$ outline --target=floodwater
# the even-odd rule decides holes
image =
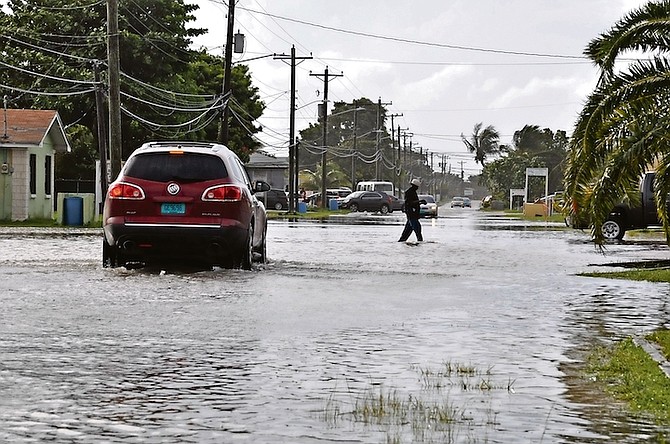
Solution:
[[[642,417],[633,416],[595,391],[582,371],[585,357],[593,346],[667,325],[669,285],[579,277],[576,272],[607,269],[606,264],[668,258],[669,250],[661,240],[636,240],[608,246],[604,256],[589,242],[588,234],[548,223],[511,220],[500,214],[442,207],[440,219],[422,221],[426,242],[416,245],[396,242],[404,222],[402,214],[367,218],[344,217],[330,223],[274,221],[268,227],[268,263],[253,270],[102,269],[100,229],[0,228],[0,442],[272,443],[445,443],[555,443],[646,442],[669,433]]]

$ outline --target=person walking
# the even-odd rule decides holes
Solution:
[[[417,241],[423,241],[422,228],[419,220],[420,218],[420,207],[421,203],[425,203],[425,200],[419,200],[417,191],[421,183],[418,178],[413,178],[410,183],[410,187],[405,192],[405,212],[407,216],[407,220],[402,233],[398,242],[405,242],[409,237],[413,231],[416,235]]]

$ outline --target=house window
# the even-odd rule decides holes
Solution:
[[[37,162],[37,154],[30,154],[29,164],[30,170],[30,195],[36,195],[37,191],[37,172],[36,168]]]
[[[46,156],[45,159],[45,193],[48,197],[49,196],[51,195],[52,173],[52,157],[50,156]]]

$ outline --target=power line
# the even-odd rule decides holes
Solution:
[[[248,8],[240,7],[240,9],[250,12],[278,19],[318,28],[346,34],[410,44],[433,47],[469,51],[513,55],[553,58],[565,59],[584,60],[586,56],[563,55],[504,50],[473,47],[458,45],[429,42],[390,36],[381,35],[358,31],[348,30],[310,22],[269,13],[264,11],[253,10]]]

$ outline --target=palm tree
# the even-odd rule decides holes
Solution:
[[[666,232],[666,238],[670,241],[670,224],[668,219],[665,197],[670,190],[670,108],[670,61],[667,57],[670,46],[670,0],[663,0],[650,3],[633,11],[615,24],[612,29],[590,42],[584,53],[601,69],[598,84],[589,97],[575,125],[565,177],[566,190],[572,205],[571,216],[589,215],[594,239],[599,244],[604,241],[601,228],[611,209],[623,197],[635,199],[634,186],[646,169],[656,164],[655,196],[658,210]],[[652,57],[634,61],[625,69],[616,71],[616,64],[623,54],[632,50],[642,51]]]
[[[348,176],[334,161],[331,160],[326,163],[327,168],[326,179],[326,183],[327,187],[335,188],[349,183],[350,179]],[[321,186],[322,168],[320,163],[317,163],[315,170],[306,169],[300,170],[300,186],[308,189],[319,190]]]
[[[488,126],[482,130],[483,123],[480,122],[474,125],[473,132],[468,140],[462,133],[461,136],[462,140],[470,152],[475,154],[475,161],[484,166],[485,160],[489,155],[493,155],[500,152],[499,138],[500,138],[498,131],[491,125]]]

